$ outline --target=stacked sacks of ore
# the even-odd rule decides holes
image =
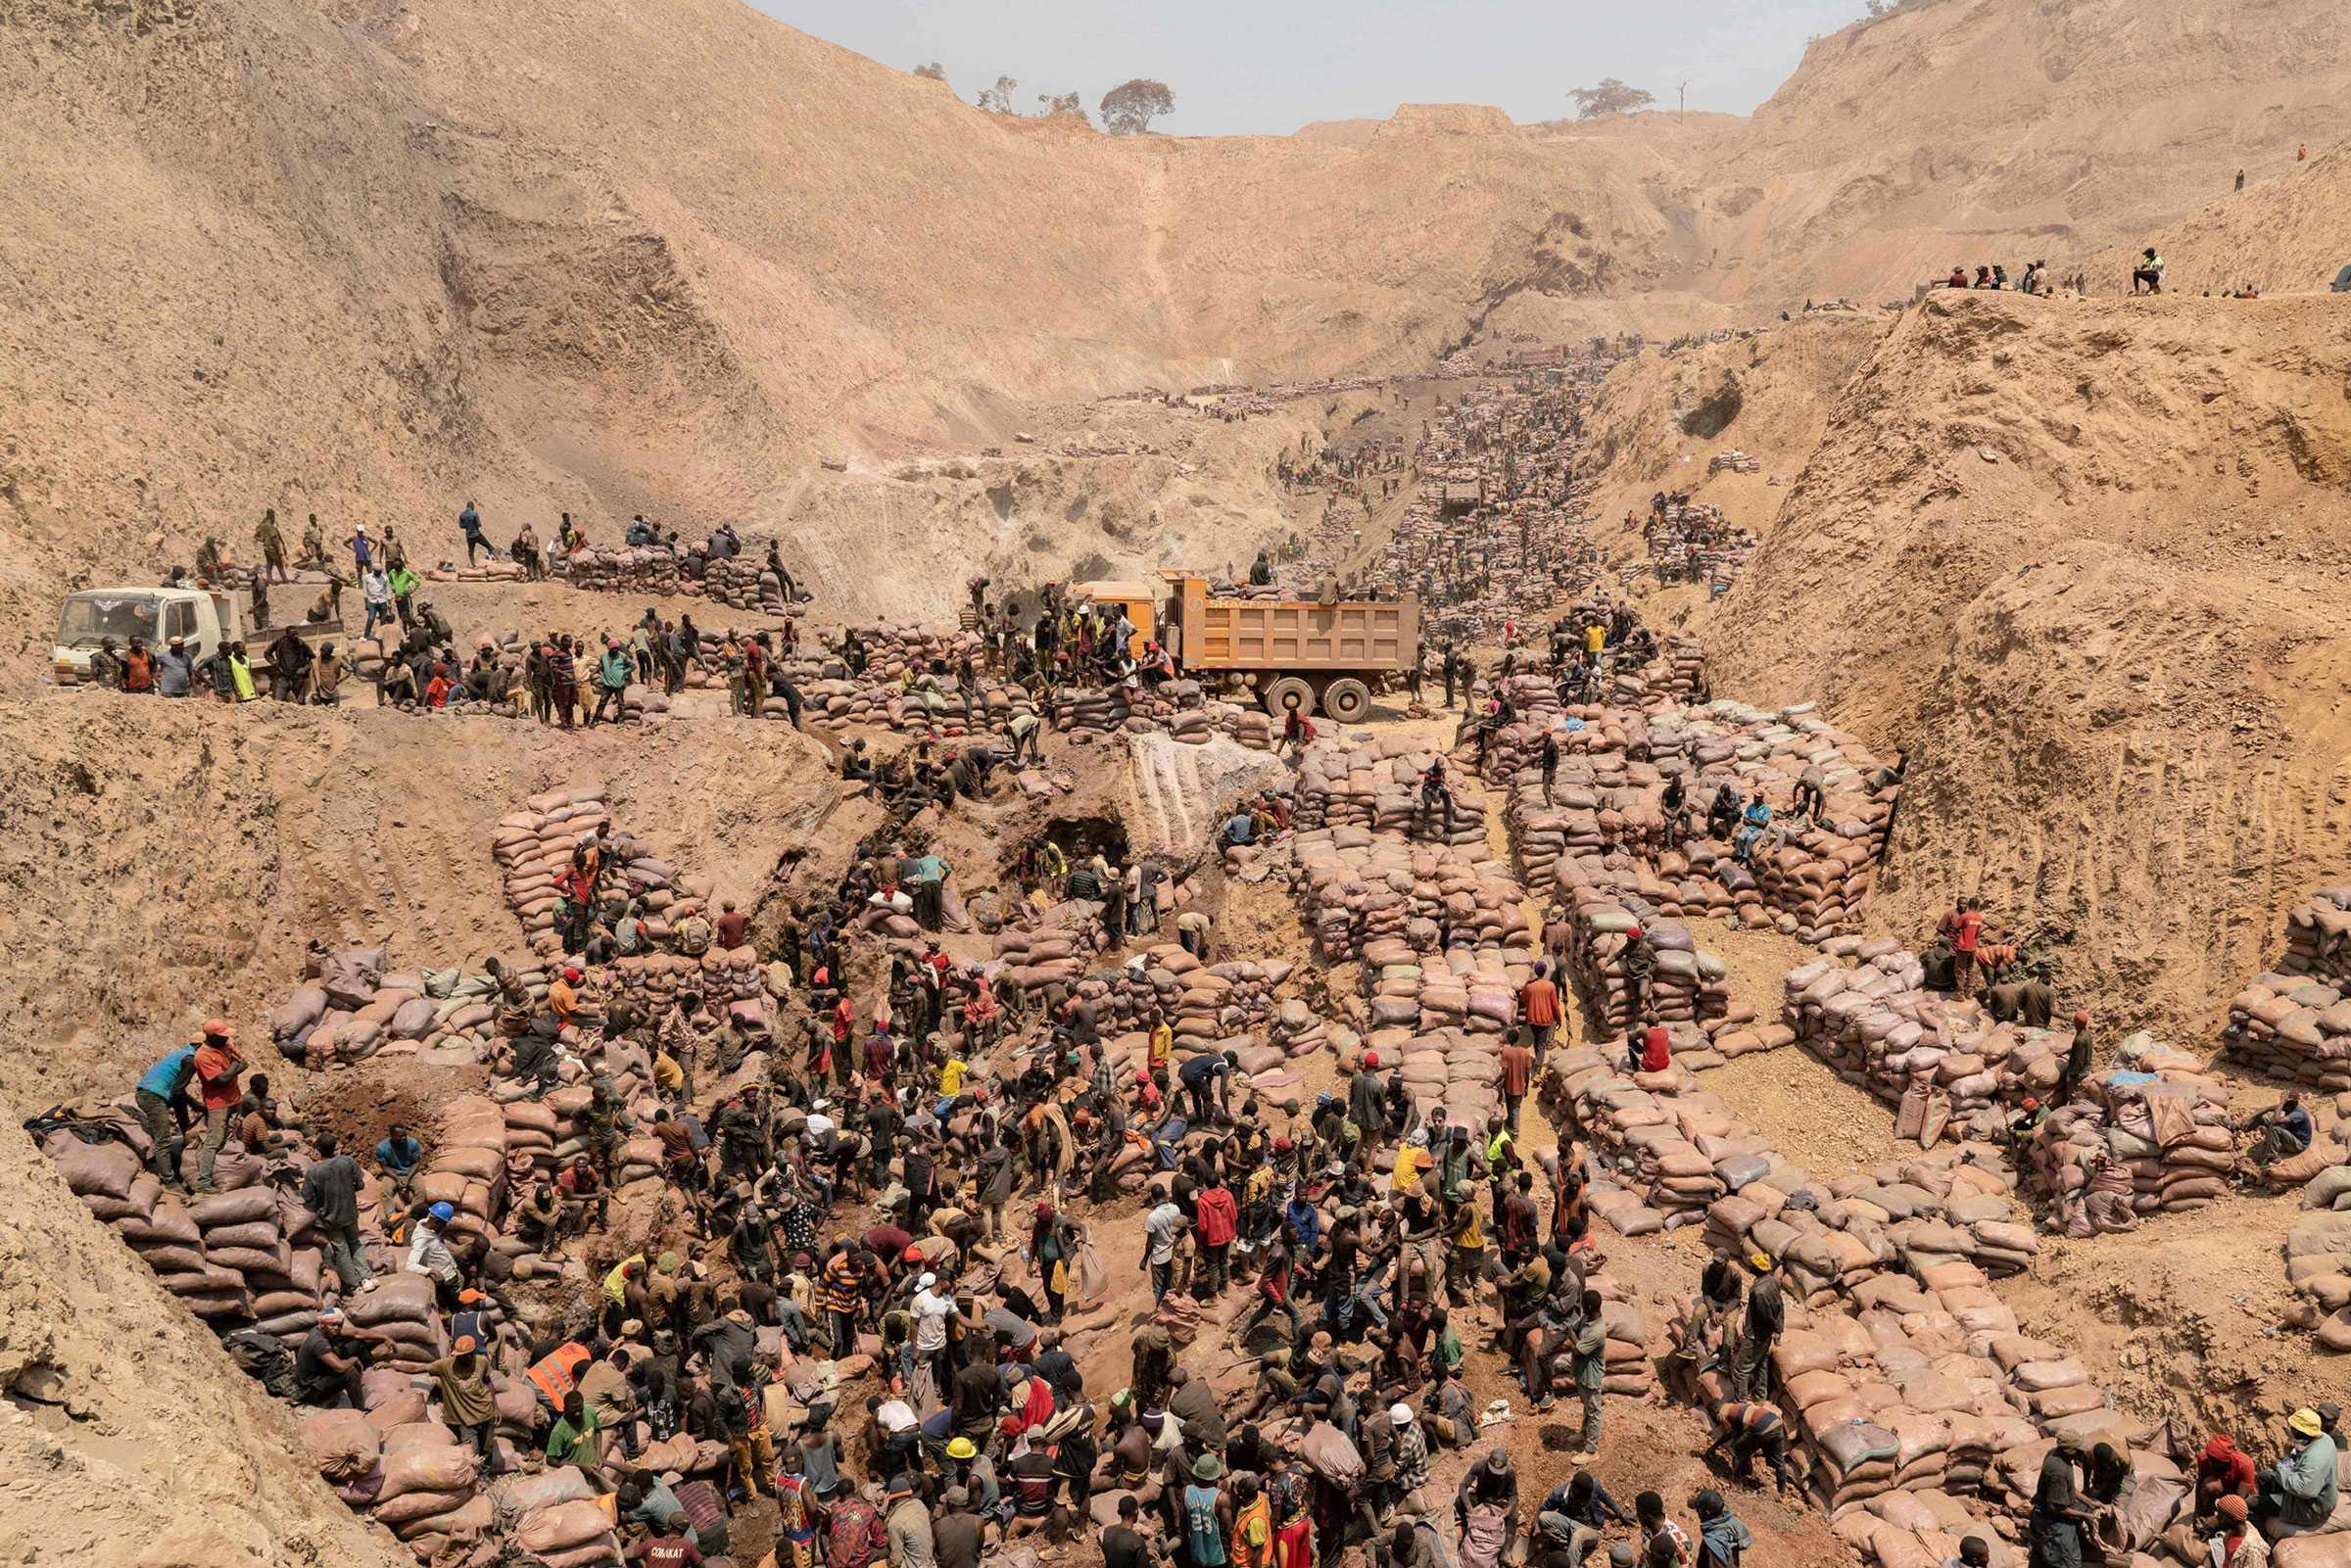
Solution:
[[[2305,974],[2334,982],[2340,989],[2351,989],[2351,885],[2322,889],[2309,900],[2288,913],[2285,951],[2279,968],[2287,974]]]
[[[2238,1164],[2223,1083],[2186,1072],[2168,1078],[2125,1066],[2091,1078],[2073,1104],[2056,1109],[2035,1131],[2027,1150],[2026,1171],[2037,1189],[2057,1204],[2067,1234],[2084,1237],[2096,1231],[2128,1228],[2130,1217],[2195,1209],[2223,1197]]]
[[[745,553],[707,561],[700,586],[706,597],[738,609],[779,617],[792,612],[792,601],[787,598],[782,578],[766,564],[764,556]]]
[[[332,952],[314,949],[306,958],[306,981],[272,1015],[272,1032],[279,1051],[313,1068],[387,1055],[418,1055],[451,1047],[452,1060],[471,1060],[490,1034],[495,988],[485,976],[465,977],[458,969],[386,973],[387,949],[380,946]]]
[[[1296,826],[1303,830],[1344,826],[1362,828],[1474,851],[1486,844],[1486,808],[1483,798],[1458,772],[1448,777],[1450,803],[1423,794],[1422,782],[1438,758],[1398,736],[1357,739],[1342,736],[1319,740],[1304,751],[1294,786]]]
[[[1070,986],[1084,973],[1090,953],[1099,945],[1099,921],[1081,927],[1075,924],[1004,928],[996,933],[992,943],[994,959],[1002,967],[994,973],[997,983],[1016,994],[1038,992],[1055,985]]]
[[[678,593],[681,585],[680,556],[669,549],[650,546],[594,546],[554,558],[556,568],[575,588],[585,591],[664,596]]]
[[[1611,1032],[1623,1033],[1640,1022],[1703,1023],[1727,1022],[1731,1007],[1726,971],[1718,957],[1699,950],[1687,927],[1643,910],[1637,899],[1616,899],[1601,883],[1585,880],[1586,869],[1578,863],[1561,861],[1555,877],[1555,895],[1568,914],[1567,969],[1583,999],[1587,1017]],[[1636,930],[1649,950],[1653,963],[1640,1008],[1636,1008],[1624,962]]]
[[[2224,1038],[2230,1055],[2269,1074],[2330,1094],[2351,1090],[2351,889],[2328,889],[2294,910],[2288,917],[2287,949],[2278,972],[2259,975],[2232,999]]]
[[[1293,839],[1293,887],[1323,956],[1339,962],[1383,939],[1400,939],[1419,953],[1459,944],[1485,946],[1524,940],[1527,929],[1521,890],[1503,863],[1415,844],[1392,834],[1376,834],[1360,828],[1345,827],[1303,832]]]

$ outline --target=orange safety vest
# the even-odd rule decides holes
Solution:
[[[1262,1494],[1236,1516],[1231,1534],[1230,1556],[1234,1568],[1270,1568],[1273,1560],[1273,1533],[1269,1500]],[[1252,1523],[1264,1529],[1263,1543],[1251,1544],[1249,1537]]]
[[[525,1374],[558,1412],[563,1408],[565,1396],[575,1390],[580,1368],[593,1359],[592,1351],[577,1342],[565,1342],[529,1368]]]

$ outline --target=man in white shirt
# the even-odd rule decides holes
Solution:
[[[431,1276],[443,1307],[454,1307],[459,1272],[456,1259],[443,1239],[444,1228],[456,1216],[454,1207],[446,1202],[432,1204],[426,1216],[416,1220],[404,1271]]]
[[[1144,1262],[1152,1279],[1155,1301],[1164,1300],[1172,1286],[1173,1268],[1177,1231],[1184,1222],[1183,1212],[1171,1198],[1163,1201],[1146,1215],[1145,1226],[1148,1243]]]
[[[919,1278],[911,1306],[914,1316],[913,1339],[916,1366],[914,1391],[919,1405],[926,1411],[936,1410],[945,1401],[937,1369],[945,1345],[947,1320],[956,1312],[953,1298],[936,1292],[936,1274],[925,1271]]]

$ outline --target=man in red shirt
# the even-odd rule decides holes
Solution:
[[[1560,1018],[1559,995],[1556,984],[1550,977],[1550,967],[1547,962],[1537,961],[1534,975],[1521,990],[1519,998],[1520,1021],[1531,1035],[1537,1065],[1553,1039]]]
[[[199,1154],[196,1192],[209,1194],[216,1191],[215,1178],[216,1156],[226,1140],[230,1113],[243,1096],[239,1079],[247,1064],[235,1047],[228,1023],[216,1017],[203,1024],[203,1040],[194,1054],[193,1065],[200,1088],[207,1131]]]
[[[1202,1300],[1213,1300],[1223,1292],[1227,1282],[1229,1251],[1237,1233],[1237,1206],[1229,1189],[1220,1179],[1195,1194],[1195,1222],[1200,1246],[1205,1293]]]
[[[1535,1053],[1522,1039],[1514,1038],[1501,1050],[1502,1084],[1509,1126],[1514,1137],[1518,1129],[1522,1102],[1528,1091],[1538,1062]]]
[[[1938,932],[1949,939],[1954,956],[1953,973],[1953,992],[1961,997],[1972,996],[1975,985],[1977,959],[1984,922],[1981,897],[1955,901],[1954,908],[1938,923]]]
[[[662,1535],[645,1540],[634,1548],[632,1556],[646,1564],[648,1568],[701,1568],[705,1560],[695,1544],[682,1536]]]
[[[722,915],[715,924],[721,947],[732,950],[744,945],[749,918],[738,912],[735,902],[731,899],[722,901]]]

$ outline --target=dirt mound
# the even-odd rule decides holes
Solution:
[[[1587,410],[1588,445],[1578,463],[1578,477],[1601,481],[1595,507],[1604,520],[1647,503],[1657,489],[1679,491],[1720,506],[1734,524],[1763,533],[1776,518],[1794,481],[1820,443],[1837,397],[1891,325],[1891,316],[1875,309],[1814,311],[1738,338],[1648,348],[1612,370]],[[1712,458],[1736,451],[1755,459],[1752,471],[1713,467]]]
[[[1729,296],[1785,306],[1791,283],[1813,295],[1845,292],[1874,303],[1961,263],[2021,262],[2060,251],[2087,258],[2101,289],[2127,287],[2128,258],[2185,203],[2220,198],[2242,167],[2259,176],[2290,166],[2296,145],[2328,127],[2351,82],[2351,24],[2324,8],[2218,11],[2190,0],[2097,0],[2049,6],[1924,0],[1815,39],[1795,73],[1724,149],[1697,201]]]
[[[2266,177],[2250,179],[2245,190],[2217,201],[2151,239],[2167,261],[2167,288],[2183,293],[2223,292],[2250,285],[2269,292],[2326,291],[2344,264],[2351,263],[2351,239],[2345,236],[2339,215],[2351,198],[2351,146],[2314,154],[2306,163],[2289,164]]]
[[[2075,302],[1961,292],[1907,311],[1837,402],[1823,441],[1745,577],[1720,603],[1708,645],[1718,687],[1760,702],[1813,699],[1882,750],[1908,749],[1910,769],[1878,919],[1914,933],[1954,894],[1981,891],[2059,965],[2061,991],[2111,998],[2108,1025],[2175,1024],[2208,1038],[2240,976],[2261,968],[2284,907],[2338,870],[2350,827],[2341,692],[2351,656],[2334,603],[2351,560],[2339,523],[2351,467],[2351,420],[2339,385],[2351,325],[2327,300]]]

